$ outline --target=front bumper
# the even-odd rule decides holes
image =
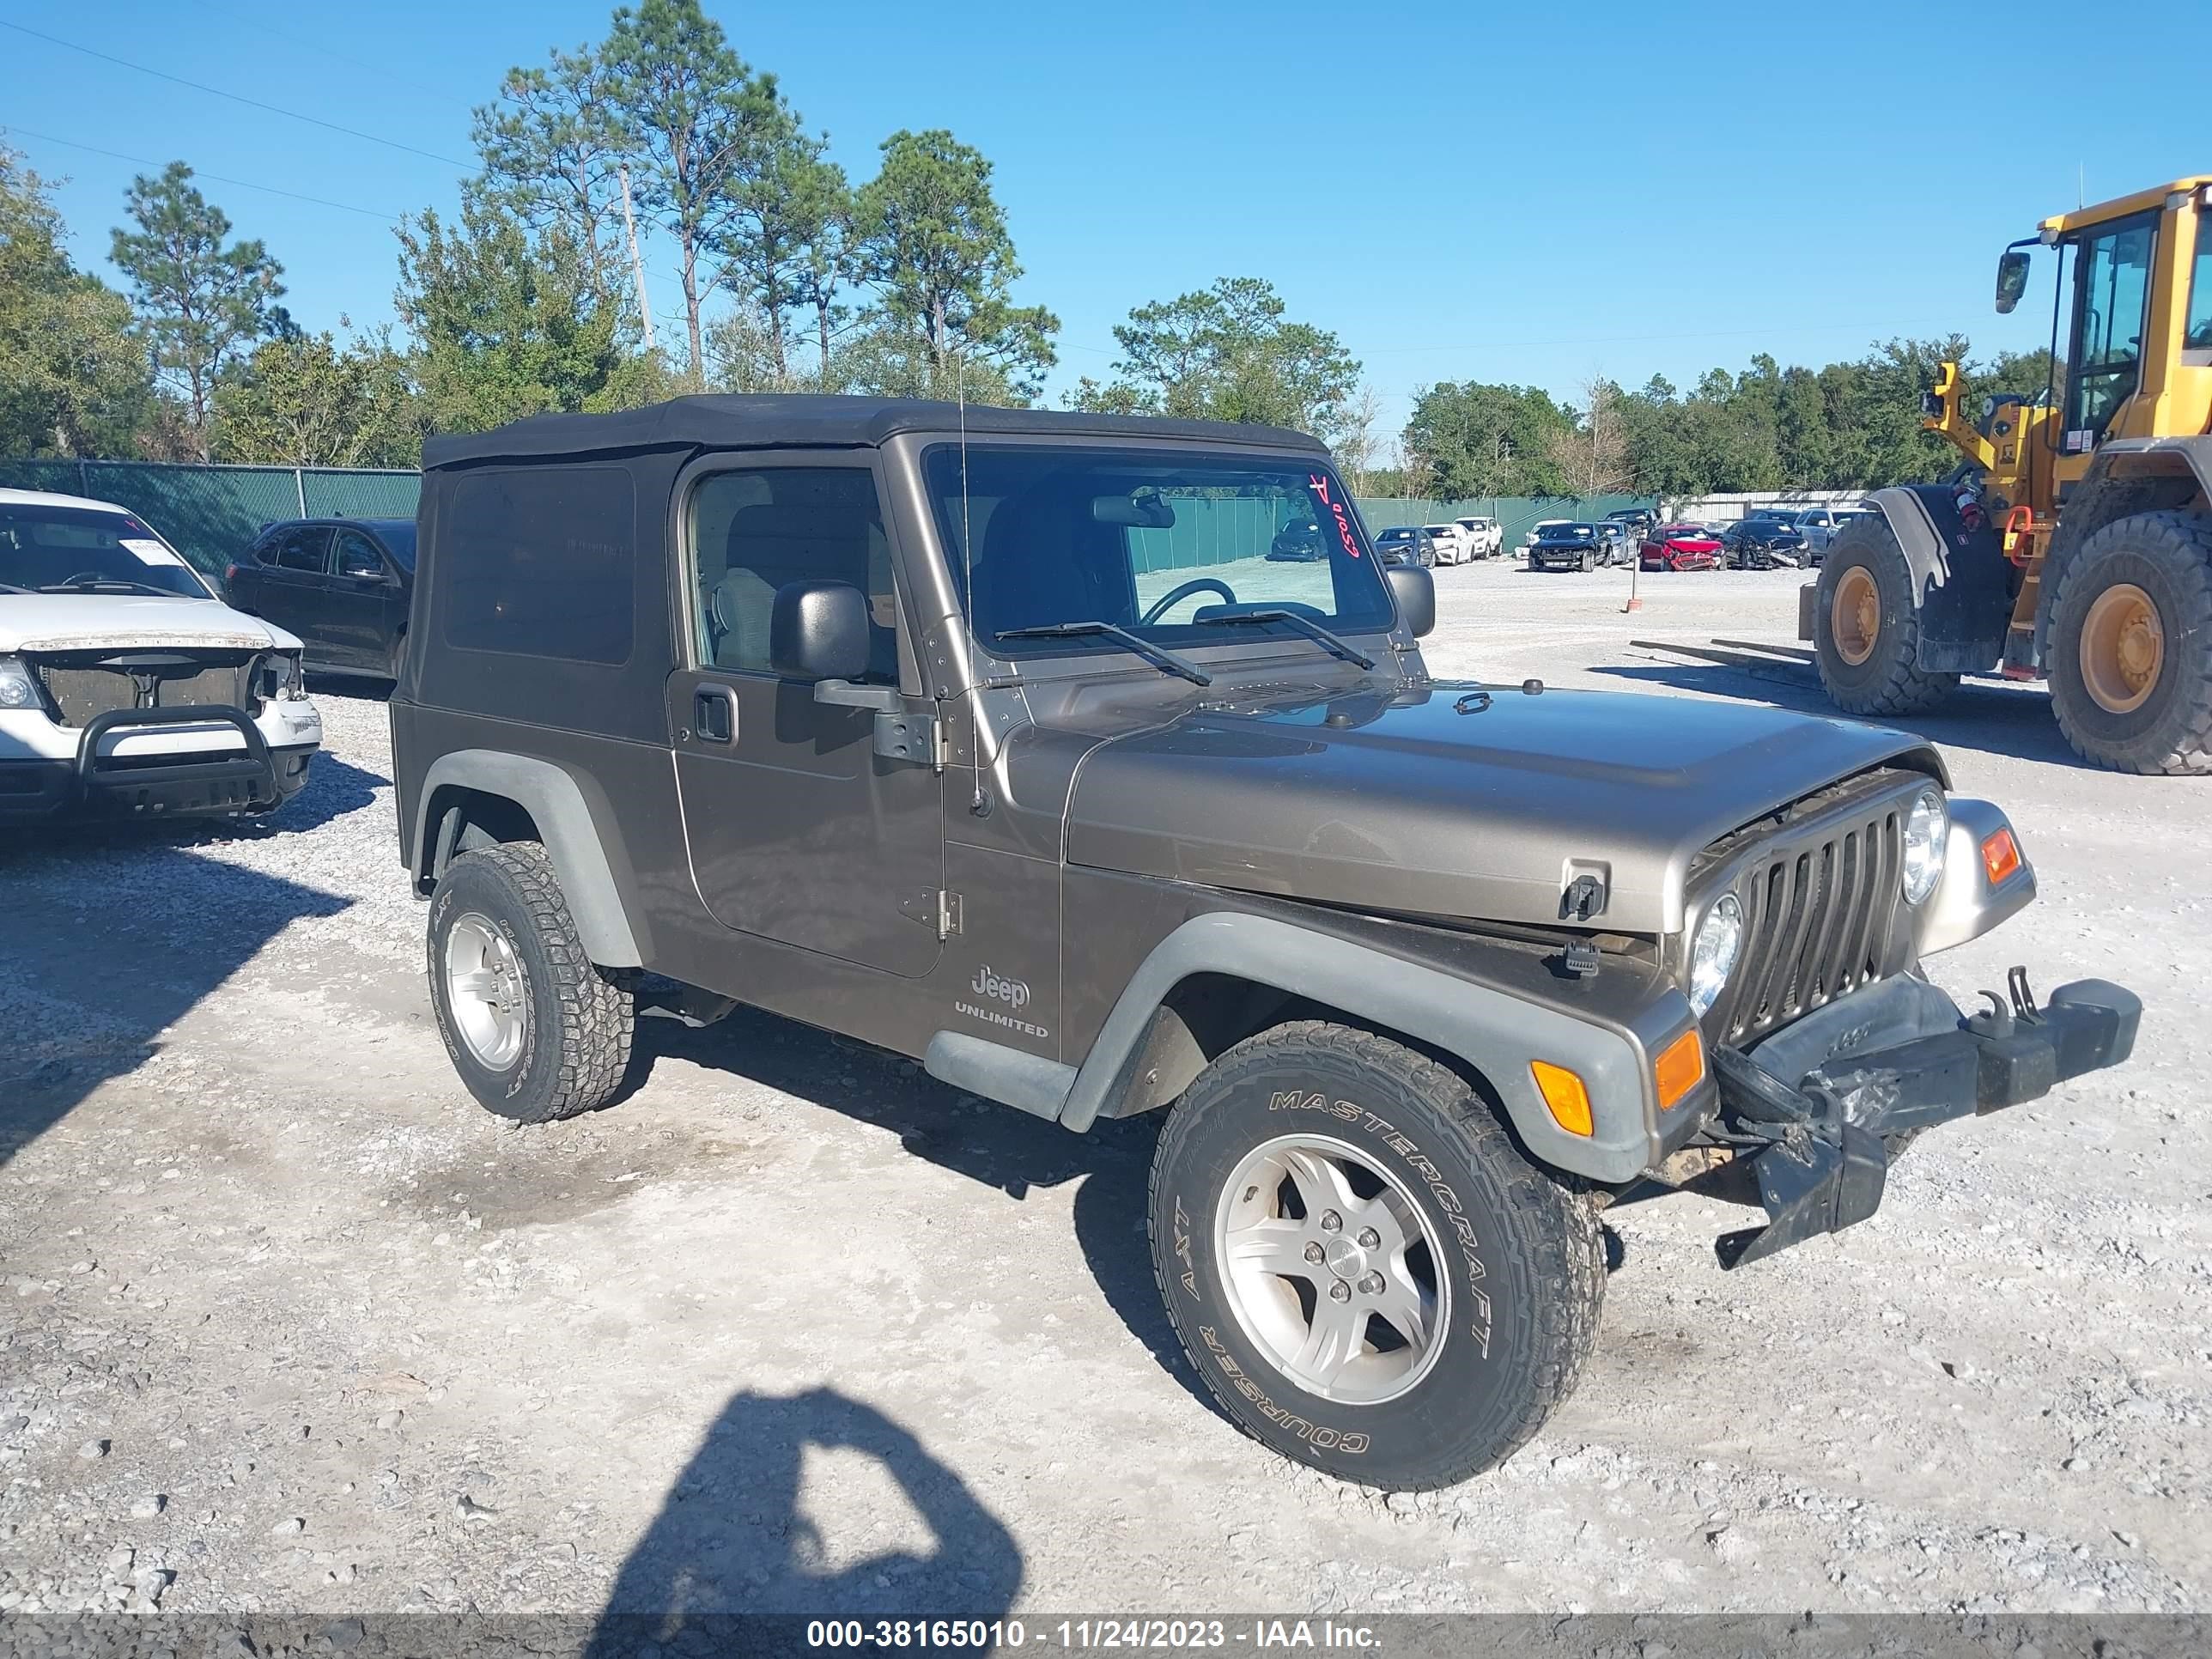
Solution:
[[[0,763],[0,824],[73,823],[251,814],[275,811],[304,787],[316,744],[272,746],[246,711],[221,706],[111,711],[89,720],[81,731],[75,758]],[[242,733],[244,750],[119,757],[101,742],[117,731],[229,725]]]
[[[2063,985],[2039,1008],[2022,969],[2014,969],[2008,997],[1984,992],[1991,1007],[1966,1018],[1944,993],[1915,977],[1898,977],[1836,1001],[1743,1051],[1723,1047],[1713,1053],[1722,1124],[1737,1147],[1736,1158],[1681,1184],[1686,1189],[1760,1205],[1769,1217],[1765,1225],[1724,1235],[1715,1243],[1722,1267],[1732,1268],[1870,1217],[1882,1200],[1891,1137],[1966,1115],[1984,1115],[2045,1094],[2059,1082],[2124,1061],[2132,1051],[2142,1007],[2134,994],[2103,980]]]

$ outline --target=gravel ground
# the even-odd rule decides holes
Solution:
[[[2212,1051],[2191,991],[2212,969],[2205,882],[2189,857],[2207,786],[2109,776],[2072,763],[2036,690],[1990,684],[1929,722],[1963,787],[2007,804],[2039,870],[2041,902],[1997,935],[1938,959],[1936,978],[1963,998],[2025,960],[2040,984],[2099,974],[2136,986],[2148,1006],[2136,1060],[2002,1116],[1936,1131],[1902,1164],[1874,1221],[1723,1278],[1710,1243],[1745,1213],[1689,1200],[1613,1212],[1620,1246],[1598,1352],[1574,1401],[1506,1468],[1452,1492],[1384,1498],[1293,1468],[1241,1437],[1203,1404],[1159,1314],[1140,1231],[1149,1122],[1081,1137],[953,1094],[901,1061],[758,1014],[698,1032],[649,1022],[650,1079],[617,1109],[544,1130],[507,1128],[461,1091],[427,1015],[417,907],[396,869],[382,708],[321,687],[329,748],[307,793],[274,822],[239,833],[0,845],[0,1610],[110,1607],[327,1615],[412,1608],[520,1612],[658,1607],[948,1610],[2203,1610],[2212,1583],[2212,1305],[2203,1087]],[[1624,615],[1628,573],[1545,576],[1489,564],[1443,571],[1438,672],[1820,707],[1803,683],[1668,663],[1632,638],[1791,637],[1796,573],[1645,576],[1642,613]]]

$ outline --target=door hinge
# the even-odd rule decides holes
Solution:
[[[873,746],[875,753],[896,759],[929,764],[935,772],[944,773],[949,759],[949,735],[945,721],[933,715],[881,712],[876,714]]]
[[[899,902],[900,912],[908,919],[933,927],[941,940],[962,932],[963,902],[961,895],[939,889],[914,892]]]

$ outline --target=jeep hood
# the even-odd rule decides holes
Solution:
[[[118,594],[0,594],[0,653],[120,649],[301,650],[301,641],[290,633],[214,600]]]
[[[1608,879],[1608,902],[1595,923],[1612,931],[1653,934],[1680,929],[1689,861],[1719,836],[1838,779],[1898,757],[1942,779],[1941,758],[1910,733],[1763,708],[1650,695],[1463,684],[1273,702],[1264,696],[1200,702],[1168,725],[1101,742],[1083,761],[1069,804],[1067,858],[1074,864],[1370,910],[1540,925],[1560,921],[1562,890],[1575,872],[1595,867]]]

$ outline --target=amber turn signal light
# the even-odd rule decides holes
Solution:
[[[2009,828],[2003,828],[1984,839],[1980,845],[1981,857],[1989,882],[1993,886],[2002,884],[2021,867],[2022,861],[2014,835]]]
[[[1706,1075],[1704,1040],[1700,1030],[1694,1026],[1680,1034],[1659,1054],[1653,1066],[1659,1110],[1668,1111],[1687,1097]]]
[[[1541,1060],[1532,1060],[1530,1067],[1534,1079],[1553,1119],[1565,1132],[1588,1138],[1594,1133],[1593,1113],[1586,1087],[1580,1075],[1569,1069]]]

